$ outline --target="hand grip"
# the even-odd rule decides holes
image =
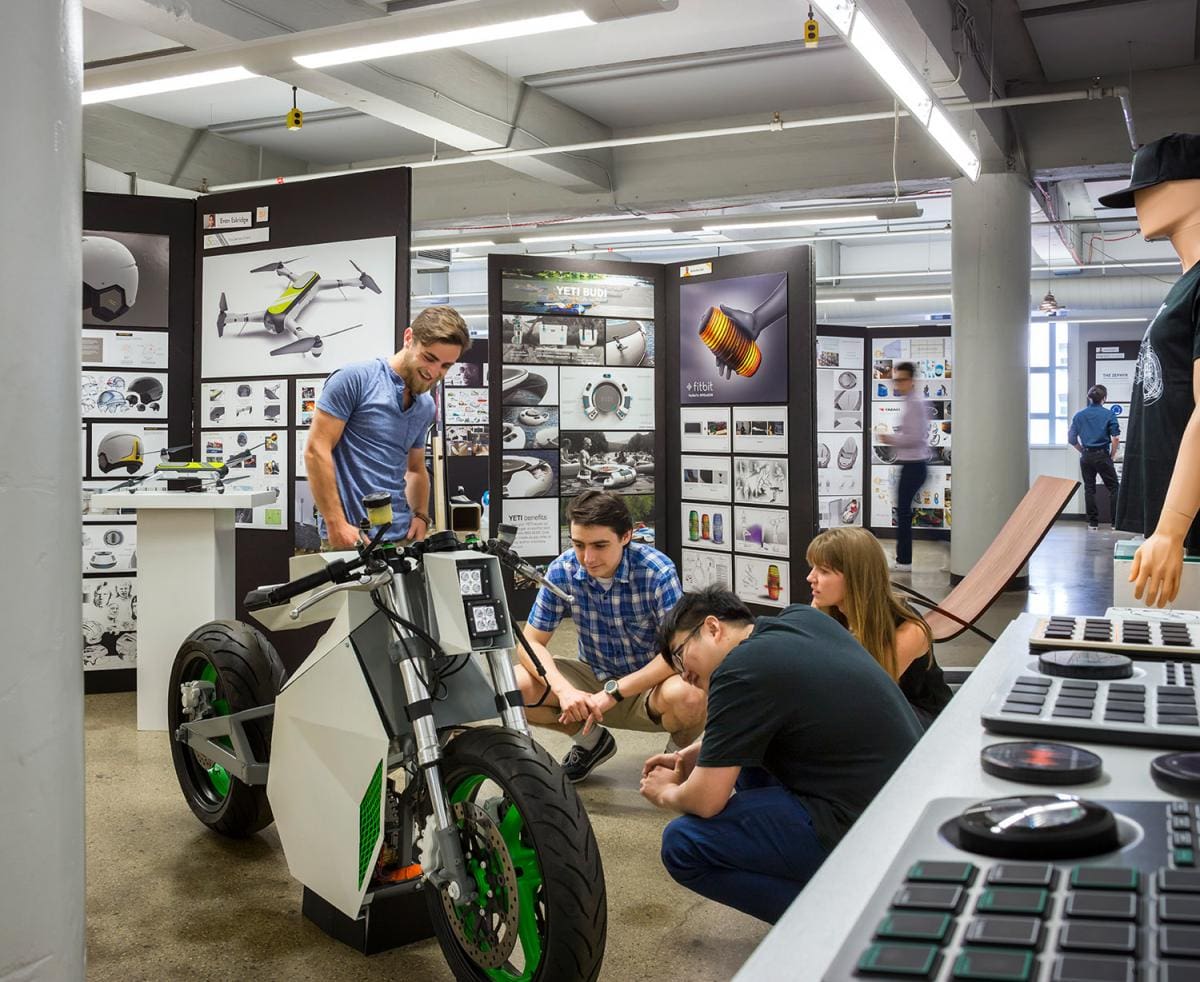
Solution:
[[[350,564],[343,560],[337,559],[332,561],[325,567],[291,582],[276,586],[256,589],[247,594],[244,601],[247,610],[257,610],[278,605],[300,594],[329,582],[333,582],[341,578],[350,571]]]

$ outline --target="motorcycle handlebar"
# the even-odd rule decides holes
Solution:
[[[334,559],[325,567],[291,582],[271,587],[260,587],[247,594],[244,601],[247,610],[253,611],[276,606],[300,594],[327,583],[344,580],[355,569],[362,565],[362,558],[348,562],[341,559]]]

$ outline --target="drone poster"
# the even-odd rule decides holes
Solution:
[[[274,490],[277,494],[276,501],[250,509],[235,509],[234,527],[270,530],[287,530],[289,505],[287,494],[288,431],[281,430],[219,431],[206,430],[201,433],[202,460],[209,463],[222,463],[231,457],[250,450],[250,455],[230,465],[225,487],[243,490]]]
[[[200,411],[205,417],[204,424],[217,427],[287,426],[287,409],[286,405],[288,388],[286,379],[244,379],[206,383],[201,387],[202,401]]]
[[[204,257],[203,262],[201,316],[201,378],[295,375],[329,372],[350,363],[390,354],[396,349],[395,273],[396,251],[393,236]]]
[[[118,327],[131,326],[161,328],[168,327],[169,239],[168,235],[84,230],[82,246],[83,295],[82,324]],[[151,367],[144,362],[139,362],[139,367]]]
[[[680,401],[681,405],[777,403],[788,388],[788,310],[786,273],[771,273],[706,282],[686,282],[680,288]]]

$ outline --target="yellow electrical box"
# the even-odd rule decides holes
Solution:
[[[303,124],[303,112],[297,108],[294,107],[287,113],[285,118],[287,129],[293,131],[301,129]]]
[[[819,27],[818,22],[814,19],[807,19],[804,25],[804,39],[806,48],[814,48],[818,46],[819,40]]]

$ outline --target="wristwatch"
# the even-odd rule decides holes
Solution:
[[[609,679],[604,683],[603,690],[605,694],[610,696],[618,703],[623,701],[624,697],[620,691],[619,686],[619,681],[615,679]]]
[[[432,519],[427,515],[421,512],[415,510],[411,512],[412,517],[422,520],[429,530],[432,526]]]

